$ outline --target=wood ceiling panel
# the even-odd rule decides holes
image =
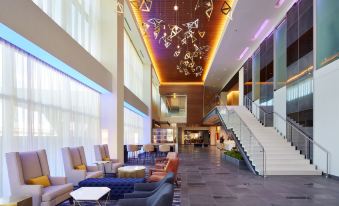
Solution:
[[[143,1],[133,0],[130,3],[141,30],[144,35],[144,39],[152,60],[154,66],[161,83],[168,82],[204,82],[208,68],[209,69],[222,33],[227,24],[229,17],[222,13],[221,10],[225,5],[223,0],[182,0],[178,1],[172,0],[153,0],[151,8],[149,12],[141,11],[140,6]],[[170,25],[176,25],[182,29],[179,33],[171,38],[171,30]],[[194,28],[190,29],[182,24],[198,20],[198,28]],[[159,24],[154,24],[149,20],[154,18],[162,20]],[[196,54],[194,58],[185,59],[186,53]],[[213,7],[210,18],[206,15],[206,10]],[[232,6],[234,0],[227,0],[228,5]],[[174,53],[180,50],[180,55],[175,58]],[[185,60],[187,65],[194,63],[194,67],[185,66]],[[199,70],[200,65],[202,69],[201,75],[197,74]],[[159,31],[157,39],[153,32]],[[178,11],[174,10],[174,5],[178,5]],[[181,43],[186,38],[187,44]],[[193,35],[189,36],[189,31],[193,32]],[[192,43],[192,37],[197,39]],[[171,44],[166,48],[165,43]],[[185,75],[185,70],[190,73]],[[196,10],[196,5],[199,5]],[[146,26],[149,26],[146,31]],[[197,48],[200,48],[197,53]]]

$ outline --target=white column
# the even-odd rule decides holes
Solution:
[[[108,138],[107,140],[112,158],[117,158],[122,161],[124,156],[123,150],[124,140],[124,35],[124,19],[123,14],[117,14],[115,11],[115,5],[114,1],[108,0],[101,0],[101,15],[102,19],[101,32],[101,62],[113,75],[112,93],[101,95],[101,127],[103,136]]]
[[[242,106],[244,101],[243,97],[244,99],[244,68],[241,68],[239,71],[239,106]]]

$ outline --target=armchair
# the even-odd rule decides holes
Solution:
[[[174,175],[174,181],[178,186],[177,177],[177,173],[179,165],[179,159],[177,158],[173,159],[169,159],[168,163],[167,164],[164,169],[149,169],[150,176],[148,179],[149,182],[157,182],[163,179],[168,173],[172,172]]]
[[[174,188],[172,184],[165,183],[153,194],[151,196],[144,198],[139,198],[123,199],[119,200],[117,204],[119,206],[172,206],[174,193]]]
[[[116,174],[118,169],[118,168],[123,166],[123,163],[119,162],[119,160],[115,159],[111,159],[109,153],[108,145],[106,144],[102,145],[94,145],[94,147],[95,157],[96,161],[110,161],[109,163],[105,163],[103,166],[105,167],[104,170],[107,173],[111,173]]]
[[[68,194],[73,190],[72,184],[67,184],[66,177],[51,177],[50,174],[48,162],[46,152],[45,150],[37,150],[39,151],[25,152],[12,152],[6,154],[6,159],[11,193],[14,195],[27,195],[32,196],[34,206],[53,206],[59,204],[72,197]],[[43,187],[42,185],[31,185],[27,184],[30,179],[40,177],[42,176],[47,176],[50,182],[50,186]]]
[[[64,165],[64,167],[65,173],[69,183],[71,183],[76,186],[79,182],[88,178],[102,178],[103,176],[103,172],[98,170],[98,166],[88,166],[86,160],[84,149],[81,145],[80,147],[72,147],[74,148],[66,147],[62,148],[62,154]],[[76,169],[76,167],[82,166],[80,165],[84,165],[86,167],[83,169]]]
[[[126,193],[124,194],[124,198],[145,198],[150,196],[154,194],[162,185],[166,183],[173,184],[174,180],[174,174],[171,172],[170,172],[160,181],[159,182],[147,183],[136,183],[134,186],[134,192],[132,193]]]
[[[169,159],[173,159],[178,158],[178,153],[176,152],[168,152],[166,157],[162,157],[156,158],[155,163],[155,168],[159,169],[163,169],[166,165],[169,160]]]

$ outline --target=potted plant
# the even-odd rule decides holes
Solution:
[[[240,152],[235,147],[231,149],[233,150],[227,150],[223,152],[222,158],[226,161],[233,164],[239,168],[240,169],[247,169],[247,166]]]

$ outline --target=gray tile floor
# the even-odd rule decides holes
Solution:
[[[328,205],[339,205],[339,181],[323,177],[311,176],[270,176],[264,179],[245,170],[240,170],[220,159],[220,152],[216,147],[200,148],[195,148],[192,146],[180,146],[179,148],[181,161],[179,171],[182,182],[181,206],[213,205],[262,206],[288,206],[319,205],[323,206]]]

